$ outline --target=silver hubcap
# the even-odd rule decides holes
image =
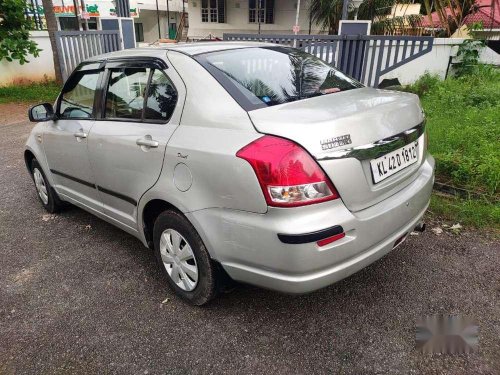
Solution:
[[[45,205],[48,204],[49,199],[48,196],[47,187],[45,183],[45,181],[41,173],[38,168],[34,168],[34,179],[37,191],[42,201]]]
[[[198,279],[198,268],[194,254],[190,245],[180,233],[172,229],[167,229],[162,234],[160,240],[160,252],[163,264],[167,272],[170,277],[178,287],[186,291],[191,291],[196,287]]]

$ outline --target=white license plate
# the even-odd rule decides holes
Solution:
[[[417,162],[419,153],[418,146],[418,140],[376,159],[370,161],[373,180],[375,184],[397,173],[407,167]]]

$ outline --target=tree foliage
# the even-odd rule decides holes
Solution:
[[[28,63],[27,56],[32,55],[37,58],[41,50],[37,48],[37,44],[29,38],[29,32],[31,28],[31,21],[26,18],[24,13],[27,3],[23,0],[0,0],[0,61],[4,59],[8,61],[18,60],[20,64]]]

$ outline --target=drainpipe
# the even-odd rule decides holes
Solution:
[[[167,25],[168,39],[170,39],[170,17],[169,4],[169,0],[166,0],[167,6]]]
[[[309,30],[308,34],[311,35],[312,27],[312,14],[309,9]]]
[[[261,0],[257,0],[257,12],[258,28],[258,33],[260,36],[261,32],[261,28],[260,11],[260,6]]]

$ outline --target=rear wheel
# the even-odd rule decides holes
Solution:
[[[43,171],[36,159],[33,159],[31,165],[31,170],[37,193],[40,201],[45,209],[50,213],[54,213],[58,212],[61,208],[63,204],[60,200],[56,193],[47,180]]]
[[[163,274],[172,290],[181,297],[194,305],[203,305],[215,297],[217,293],[217,269],[200,237],[194,228],[184,216],[177,212],[168,210],[159,215],[154,226],[153,235],[155,254]]]

